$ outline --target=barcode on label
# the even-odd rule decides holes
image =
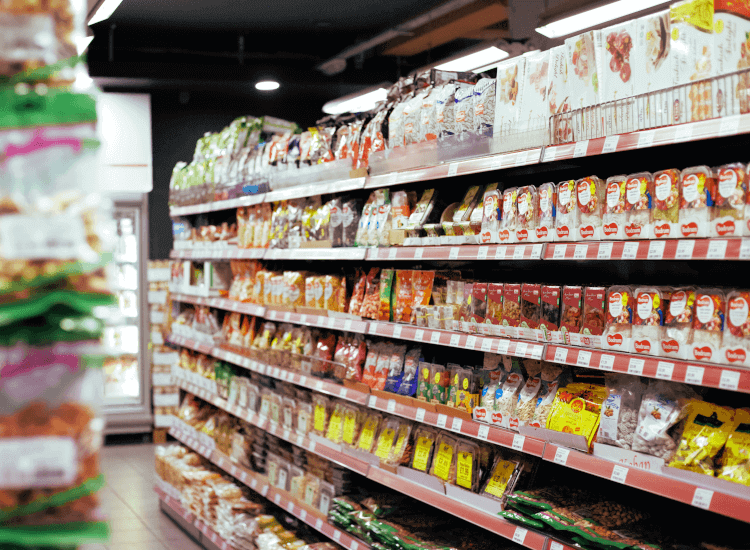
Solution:
[[[606,137],[602,150],[602,154],[612,153],[616,151],[619,140],[619,135],[610,136]]]
[[[740,373],[735,371],[722,370],[721,374],[719,388],[735,391],[739,388],[738,387],[740,377]]]
[[[513,258],[518,260],[524,258],[525,254],[526,247],[523,245],[519,245],[514,248],[514,251]]]
[[[628,468],[619,465],[615,465],[611,476],[611,480],[620,483],[624,484],[626,482],[626,478],[628,473]]]
[[[705,510],[709,510],[714,491],[710,490],[701,488],[696,488],[693,497],[691,504],[694,506],[701,508]]]
[[[478,438],[483,440],[487,440],[489,431],[489,426],[487,425],[482,425],[478,427],[478,432],[477,436]]]
[[[440,340],[440,333],[434,330],[431,334],[430,342],[434,344],[439,344]]]
[[[474,349],[476,344],[477,338],[477,337],[472,335],[472,336],[467,337],[466,343],[466,347],[472,349]]]
[[[575,245],[574,254],[574,259],[586,259],[587,252],[588,248],[588,245],[584,244],[577,244],[579,245]]]
[[[578,351],[578,356],[576,364],[578,366],[582,366],[586,367],[590,365],[590,360],[592,353],[588,351],[582,350]]]
[[[557,362],[563,363],[566,361],[568,353],[568,349],[559,347],[555,349],[554,361]]]
[[[477,259],[482,260],[483,260],[487,259],[488,253],[488,247],[484,246],[483,246],[478,249],[477,254]]]
[[[696,242],[692,240],[682,240],[678,242],[675,257],[677,259],[692,259],[694,247]]]
[[[628,365],[628,373],[635,375],[643,375],[643,369],[645,361],[643,359],[631,358]]]
[[[636,259],[639,245],[638,243],[625,243],[623,247],[622,259]]]
[[[457,175],[458,169],[458,163],[451,163],[449,166],[448,173],[448,177],[452,177]]]
[[[704,369],[705,368],[696,366],[688,366],[686,370],[685,382],[691,384],[701,385],[703,381]]]
[[[588,147],[588,139],[583,141],[578,141],[575,145],[573,157],[576,158],[586,156]]]
[[[709,242],[707,254],[707,259],[724,259],[726,255],[727,241],[725,240],[714,240]]]
[[[570,451],[567,449],[560,447],[558,447],[555,454],[554,458],[554,462],[560,464],[564,465],[567,463],[567,459]]]
[[[523,451],[523,449],[525,441],[525,436],[519,434],[515,434],[513,438],[512,447],[515,450],[519,451]]]
[[[528,345],[527,343],[523,342],[518,342],[516,345],[515,355],[519,357],[525,356],[527,351]]]

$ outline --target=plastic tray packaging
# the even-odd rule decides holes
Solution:
[[[494,189],[489,191],[485,192],[483,199],[483,206],[482,225],[480,237],[481,243],[486,244],[499,242],[499,236],[502,201],[502,195],[499,190]]]
[[[579,212],[579,228],[576,240],[599,240],[602,234],[603,216],[603,208],[605,193],[605,185],[603,181],[595,176],[579,179],[576,183],[576,192],[577,204]]]
[[[693,321],[696,293],[694,287],[671,288],[671,297],[668,305],[665,310],[664,328],[659,348],[658,355],[678,359],[687,359],[693,336]]]
[[[455,483],[456,477],[456,452],[458,443],[457,439],[445,433],[440,433],[436,443],[431,467],[430,474],[447,483]]]
[[[678,238],[708,237],[710,222],[710,216],[712,209],[715,190],[715,179],[712,170],[707,166],[699,166],[685,169],[681,172],[680,189],[679,228]]]
[[[606,327],[602,341],[602,348],[620,351],[629,351],[631,346],[634,297],[633,287],[628,286],[614,286],[608,288],[607,293]]]
[[[719,360],[725,319],[726,301],[726,296],[723,290],[712,288],[701,288],[696,290],[696,296],[693,319],[693,337],[688,360],[715,362]]]
[[[555,227],[556,235],[555,240],[560,241],[572,241],[577,240],[580,215],[577,205],[576,194],[576,182],[573,180],[567,180],[559,183],[557,187],[557,202],[555,222]]]
[[[652,238],[675,238],[679,236],[679,217],[681,172],[676,169],[667,169],[654,173],[654,189],[652,209]]]
[[[652,232],[652,204],[654,184],[652,174],[647,171],[628,175],[625,187],[625,204],[627,215],[627,220],[624,231],[626,239],[641,239],[648,238]]]
[[[714,203],[712,209],[709,235],[715,237],[740,236],[745,218],[744,205],[747,199],[747,178],[746,165],[739,163],[734,163],[721,166],[718,170]]]
[[[553,240],[555,233],[555,223],[557,200],[557,192],[554,183],[544,183],[537,188],[536,216],[537,220],[537,225],[535,232],[537,242],[548,242]]]
[[[669,293],[655,287],[638,287],[635,291],[635,309],[632,316],[633,320],[632,335],[632,351],[639,354],[652,355],[658,355],[658,350],[663,337],[663,326],[665,310],[668,305]]]
[[[744,291],[733,291],[728,294],[727,299],[725,319],[726,324],[723,337],[723,346],[720,361],[731,365],[741,365],[746,366],[750,365],[750,292]]]
[[[517,213],[518,217],[516,227],[516,240],[521,243],[528,242],[537,242],[536,231],[538,226],[539,204],[539,196],[536,187],[532,185],[519,188],[517,198]]]
[[[606,190],[603,219],[602,238],[610,240],[620,240],[624,239],[624,231],[627,216],[626,211],[626,186],[627,178],[624,174],[610,177],[606,181]]]

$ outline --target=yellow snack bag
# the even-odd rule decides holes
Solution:
[[[718,473],[719,478],[749,486],[750,486],[750,411],[743,409],[739,409],[735,411],[734,431],[729,436],[725,445],[725,449],[723,454],[722,465]]]
[[[547,428],[555,431],[577,435],[583,435],[590,446],[599,424],[601,407],[606,395],[606,387],[584,384],[572,384],[559,389],[547,420]]]
[[[689,403],[685,427],[676,453],[669,466],[714,476],[714,459],[726,442],[729,435],[734,428],[734,410],[698,400]]]

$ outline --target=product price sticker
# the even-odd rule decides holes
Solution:
[[[489,431],[489,426],[485,424],[484,424],[480,426],[479,425],[477,437],[479,437],[478,438],[486,441],[488,437]]]
[[[568,349],[559,347],[555,350],[554,358],[554,362],[563,363],[566,361],[568,353]]]
[[[734,391],[738,390],[739,381],[740,377],[740,373],[735,371],[722,370],[720,379],[719,388]]]
[[[518,245],[514,247],[513,259],[518,260],[524,259],[526,249],[526,245]]]
[[[632,260],[637,258],[638,249],[640,244],[636,242],[628,242],[623,245],[622,259],[627,259]]]
[[[433,344],[439,344],[440,342],[440,332],[436,331],[431,332],[430,342]]]
[[[487,246],[480,246],[477,252],[477,259],[479,260],[483,260],[487,259],[488,254],[488,250],[489,250]]]
[[[606,354],[599,357],[599,368],[603,370],[614,370],[615,366],[615,356]]]
[[[450,340],[450,346],[454,347],[459,345],[460,338],[460,334],[452,334]]]
[[[462,426],[463,421],[462,419],[458,417],[454,417],[452,421],[451,430],[455,432],[459,432],[460,433]]]
[[[498,339],[498,344],[497,353],[502,355],[508,353],[510,345],[510,341],[505,339],[500,339],[499,341]]]
[[[497,250],[496,248],[494,259],[499,260],[504,260],[506,257],[506,247],[504,246],[498,246]]]
[[[395,325],[393,328],[393,337],[396,338],[400,338],[401,336],[402,331],[402,327],[399,325]]]
[[[674,367],[674,363],[662,361],[659,361],[657,365],[656,378],[661,379],[667,380],[671,380],[673,375]]]
[[[602,154],[606,154],[615,152],[617,150],[617,146],[619,141],[619,135],[614,135],[606,137],[603,145]]]
[[[322,519],[318,518],[317,520],[316,518],[315,528],[320,531],[322,529],[323,523]]]
[[[561,448],[563,447],[558,447],[555,454],[554,458],[554,462],[562,465],[566,465],[569,453],[569,449]]]
[[[512,445],[512,449],[519,451],[523,451],[523,449],[525,441],[525,436],[518,434],[514,434]]]
[[[639,376],[643,374],[643,370],[645,362],[643,359],[631,358],[628,365],[628,374],[637,375]]]
[[[424,341],[424,330],[420,329],[417,329],[415,333],[414,339],[417,341]]]
[[[294,507],[294,502],[290,500],[287,505],[287,510],[289,513],[293,513]]]
[[[371,408],[375,408],[377,404],[377,396],[373,395],[372,394],[369,398],[369,401],[368,406]]]
[[[440,428],[445,428],[447,423],[447,416],[444,414],[440,414],[438,415],[437,426]]]
[[[562,244],[562,245],[559,244],[554,246],[553,253],[553,259],[564,259],[567,248],[567,245]]]
[[[714,492],[711,490],[700,488],[696,488],[693,497],[691,504],[696,507],[706,510],[709,510]]]
[[[458,259],[459,255],[459,247],[451,247],[449,254],[449,258],[450,260],[454,260]]]
[[[677,243],[677,247],[675,257],[677,259],[692,259],[695,242],[694,240],[681,240]]]
[[[333,539],[337,542],[339,542],[341,539],[341,531],[337,530],[335,530],[333,534]]]
[[[653,145],[655,134],[655,130],[646,130],[639,133],[637,149],[650,147]]]
[[[653,260],[659,260],[663,259],[666,242],[662,240],[654,240],[649,243],[649,247],[648,251],[647,258]]]
[[[750,259],[750,239],[742,239],[740,246],[739,254],[739,258],[745,260]]]
[[[707,256],[708,259],[724,259],[726,256],[726,252],[728,241],[724,240],[711,240],[708,247]]]
[[[349,549],[352,550],[358,550],[359,546],[357,542],[352,540],[350,543]]]
[[[516,153],[515,161],[514,164],[516,167],[525,165],[527,162],[528,155],[531,151],[520,151]]]
[[[392,260],[397,258],[397,249],[395,248],[391,248],[388,253],[388,259]]]
[[[590,361],[592,354],[591,352],[583,350],[579,350],[577,359],[576,364],[578,366],[588,367],[590,365]]]
[[[735,115],[731,116],[722,118],[719,130],[719,135],[725,136],[737,134],[739,129],[740,115]]]
[[[452,163],[449,165],[448,172],[448,177],[452,177],[457,175],[458,171],[458,163]]]
[[[415,420],[418,422],[423,422],[425,417],[425,409],[421,408],[418,408],[415,415]]]
[[[550,541],[550,543],[549,550],[564,550],[564,546],[560,543],[556,541]]]
[[[627,475],[629,469],[625,467],[619,465],[615,465],[610,479],[613,481],[623,484],[626,482]]]
[[[527,353],[528,345],[526,342],[518,342],[516,345],[516,349],[514,355],[518,357],[525,357]]]
[[[600,242],[597,253],[597,259],[602,259],[607,260],[611,258],[613,247],[613,242]]]
[[[586,258],[587,254],[588,246],[587,244],[576,244],[574,251],[574,259],[582,260]]]
[[[491,352],[492,348],[493,340],[492,340],[488,338],[483,338],[481,346],[481,350],[484,352]]]
[[[523,545],[528,530],[521,527],[517,526],[514,533],[512,540],[517,543]]]
[[[588,148],[589,140],[586,140],[576,142],[573,155],[573,158],[577,158],[581,157],[586,156]]]
[[[387,403],[387,405],[386,409],[388,413],[394,413],[396,408],[396,401],[393,399],[389,399]]]
[[[470,349],[475,349],[475,346],[477,341],[477,337],[472,335],[467,337],[466,343],[466,347]]]
[[[413,257],[415,260],[422,259],[423,257],[423,248],[421,247],[417,247],[414,249],[414,253]]]

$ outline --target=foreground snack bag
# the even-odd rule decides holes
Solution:
[[[735,410],[734,429],[729,435],[722,455],[721,466],[717,471],[717,475],[719,478],[750,486],[750,411],[743,409]]]
[[[715,468],[714,460],[725,444],[729,435],[734,430],[734,410],[702,401],[693,401],[688,406],[688,413],[685,425],[676,454],[668,466],[713,476]]]
[[[635,377],[628,375],[616,373],[605,373],[605,379],[608,395],[603,403],[597,439],[597,443],[612,445],[627,449],[632,449],[638,419],[638,413],[643,394],[647,387]]]

